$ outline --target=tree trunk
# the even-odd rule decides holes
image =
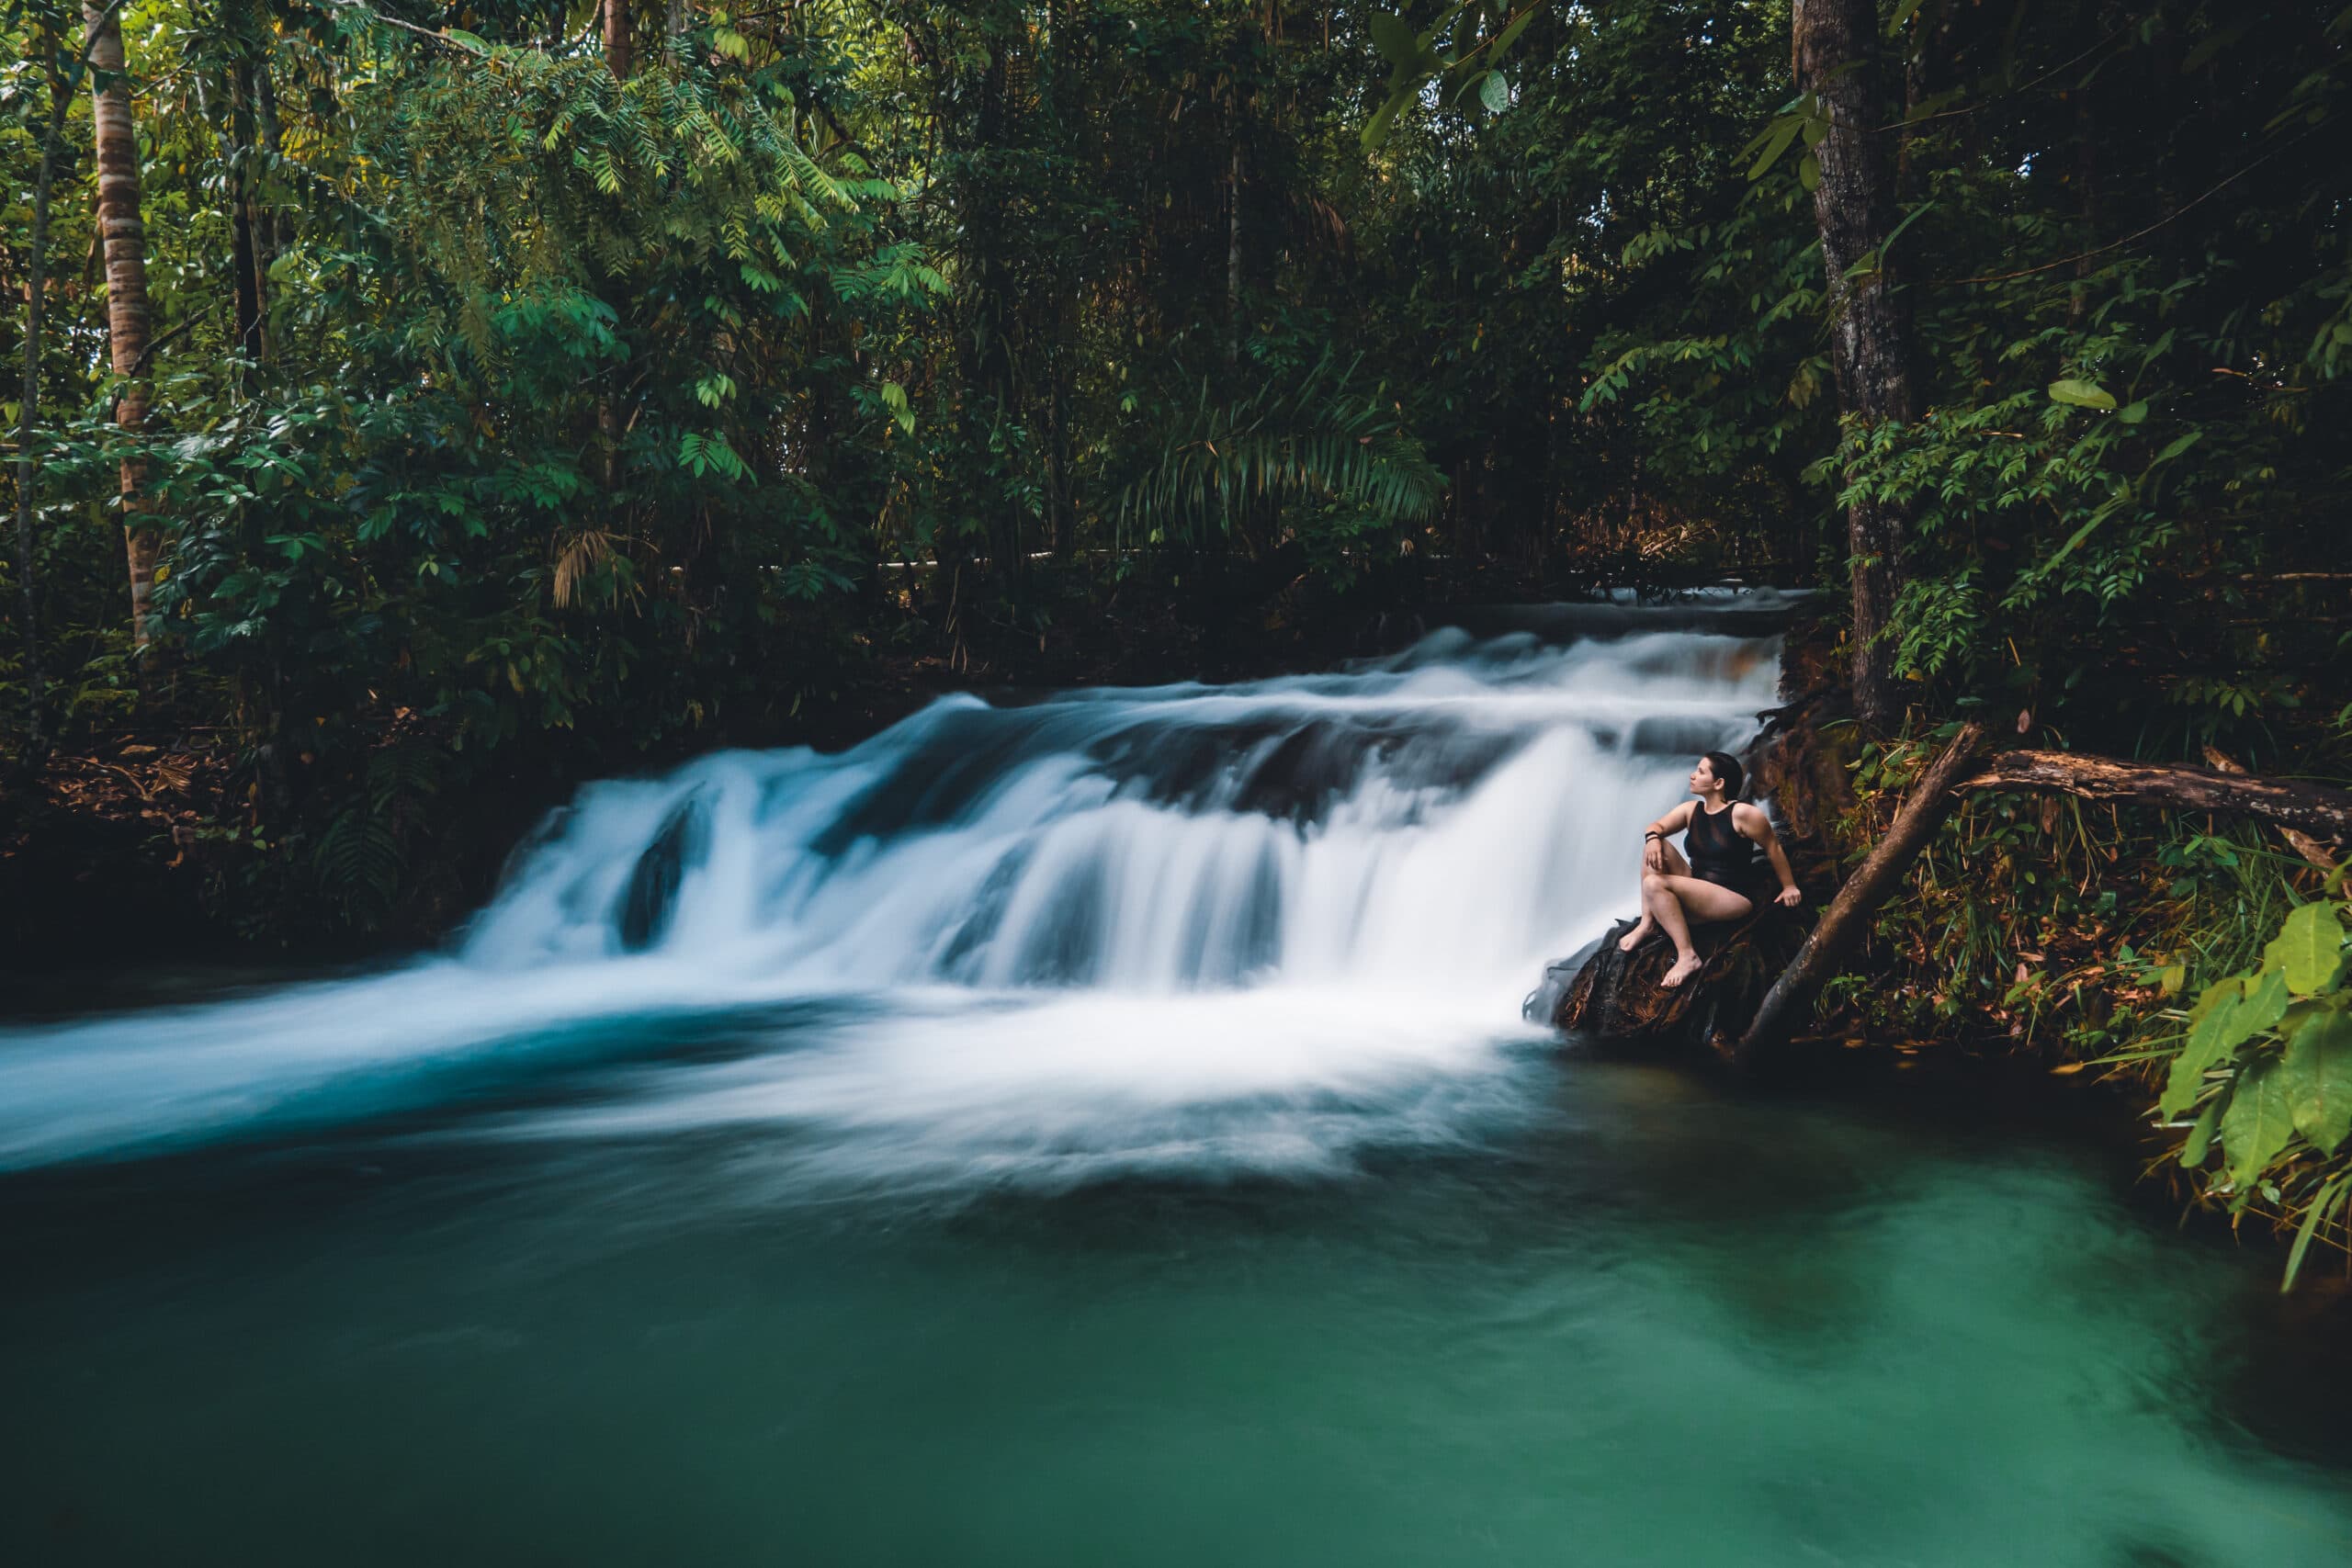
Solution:
[[[39,765],[44,750],[45,693],[38,634],[34,525],[36,470],[34,439],[40,420],[40,368],[45,322],[46,262],[51,197],[68,105],[69,85],[55,67],[61,40],[46,31],[39,39],[48,56],[49,116],[37,168],[24,294],[26,308],[23,378],[17,436],[15,536],[17,545],[20,625],[27,689],[26,734],[19,759],[28,770]]]
[[[1884,248],[1895,220],[1893,179],[1879,127],[1886,118],[1879,77],[1877,12],[1872,0],[1794,0],[1792,15],[1792,66],[1797,87],[1820,98],[1829,120],[1826,134],[1813,151],[1820,175],[1814,200],[1826,276],[1835,378],[1844,416],[1863,426],[1913,419],[1910,322]],[[1852,688],[1857,711],[1866,723],[1885,727],[1900,711],[1892,675],[1892,651],[1883,639],[1901,585],[1898,558],[1904,519],[1895,508],[1866,500],[1847,509],[1852,596]]]
[[[141,376],[151,333],[138,147],[118,9],[84,4],[94,95],[93,136],[98,176],[97,208],[107,276],[109,348],[113,369],[126,378],[117,407],[117,423],[129,436],[142,432],[149,400]],[[144,464],[135,457],[125,457],[120,475],[134,643],[143,650],[153,639],[149,614],[158,543],[153,532],[142,526]]]
[[[1954,808],[1954,785],[1970,763],[1984,732],[1981,724],[1968,723],[1928,769],[1903,805],[1891,826],[1853,876],[1847,881],[1779,979],[1773,984],[1739,1042],[1737,1053],[1743,1058],[1780,1042],[1805,1012],[1821,986],[1839,969],[1847,954],[1868,931],[1871,916],[1900,883],[1910,863]]]
[[[1228,186],[1228,233],[1227,283],[1227,339],[1225,347],[1225,357],[1228,367],[1238,363],[1241,336],[1241,304],[1243,272],[1243,234],[1242,208],[1244,179],[1244,154],[1238,134],[1231,151]]]
[[[1018,309],[1006,216],[1006,189],[1001,171],[1013,140],[1017,107],[1010,47],[1003,33],[991,30],[978,95],[975,148],[990,171],[964,193],[966,250],[972,284],[971,324],[965,333],[965,395],[968,411],[978,417],[971,430],[977,449],[986,449],[990,438],[978,421],[996,430],[1012,423],[1019,406],[1020,375],[1012,341]],[[994,483],[987,503],[989,566],[1000,591],[1011,600],[1020,598],[1025,554],[1022,518],[1011,496]]]
[[[259,21],[248,11],[239,18],[243,24],[234,40],[235,53],[230,71],[230,171],[229,186],[235,321],[234,340],[241,353],[257,362],[264,356],[264,286],[261,254],[255,225],[254,171],[256,137],[254,41],[250,31]]]
[[[617,383],[623,367],[611,367],[605,372],[605,387],[597,396],[594,412],[599,475],[609,504],[617,504],[623,478],[621,456],[625,431],[619,406]],[[630,0],[603,0],[603,41],[608,67],[618,83],[627,83],[633,70],[632,17]],[[620,326],[616,307],[616,329]]]
[[[261,145],[266,154],[266,168],[274,175],[283,150],[282,129],[275,95],[269,35],[265,29],[256,73],[258,123]],[[268,275],[278,253],[284,234],[275,209],[259,200],[259,174],[254,182],[257,208],[257,264],[266,315]],[[265,324],[265,353],[268,349]]]
[[[610,70],[617,80],[627,81],[633,70],[630,0],[603,0],[603,39],[605,54]]]

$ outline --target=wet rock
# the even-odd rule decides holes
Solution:
[[[1580,958],[1554,965],[1529,1002],[1532,1009],[1552,993],[1558,997],[1549,1020],[1558,1027],[1610,1044],[1653,1050],[1702,1051],[1727,1061],[1735,1059],[1737,1041],[1761,1001],[1804,940],[1804,924],[1776,904],[1767,904],[1741,920],[1696,927],[1692,937],[1702,962],[1699,971],[1676,988],[1659,983],[1675,960],[1672,944],[1656,933],[1629,954],[1616,945],[1635,922],[1623,919]],[[1573,964],[1572,978],[1555,987],[1555,976]]]
[[[702,836],[699,795],[691,795],[675,808],[637,861],[616,911],[620,943],[625,952],[644,952],[657,944],[668,926],[687,863],[700,855]]]

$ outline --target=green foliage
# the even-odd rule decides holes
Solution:
[[[1263,530],[1281,527],[1284,504],[1315,500],[1332,503],[1314,527],[1317,542],[1354,550],[1393,542],[1403,528],[1433,515],[1444,481],[1378,394],[1353,386],[1356,363],[1340,366],[1328,354],[1299,378],[1280,377],[1228,400],[1215,400],[1205,378],[1193,406],[1141,445],[1144,470],[1122,491],[1118,510],[1123,527],[1157,544],[1178,541],[1196,549],[1213,536],[1246,531],[1254,518]],[[1332,575],[1347,574],[1341,561],[1328,557],[1317,563]]]
[[[2238,1212],[2260,1201],[2300,1231],[2286,1273],[2290,1287],[2313,1236],[2351,1235],[2342,1206],[2352,1179],[2352,991],[2344,985],[2346,958],[2352,955],[2352,904],[2324,897],[2300,905],[2284,919],[2260,963],[2214,982],[2177,1021],[2187,1026],[2185,1039],[2172,1056],[2160,1113],[2173,1121],[2201,1107],[2179,1158],[2189,1169],[2204,1167],[2210,1155],[2210,1127],[2217,1123],[2223,1164],[2207,1178],[2207,1195]]]
[[[1924,713],[2019,710],[2087,748],[2188,758],[2217,743],[2267,769],[2339,770],[2352,635],[2336,601],[2352,288],[2343,231],[2345,21],[2267,0],[2227,26],[2189,2],[1885,7],[1901,107],[1898,230],[1880,256],[1917,322],[1917,421],[1840,430],[1813,197],[1826,110],[1792,92],[1787,0],[1335,6],[933,5],[644,8],[635,72],[616,81],[583,10],[542,0],[384,8],[322,0],[154,0],[127,12],[153,314],[147,434],[120,434],[94,254],[88,90],[47,85],[78,15],[45,0],[0,20],[0,179],[24,192],[45,148],[59,160],[27,561],[6,550],[6,613],[28,577],[43,607],[37,646],[67,745],[157,728],[209,737],[232,774],[238,846],[266,842],[292,909],[396,919],[438,840],[401,839],[402,886],[345,908],[341,890],[378,885],[372,760],[396,742],[437,750],[442,807],[706,745],[805,739],[865,686],[919,668],[1065,678],[1149,621],[1167,647],[1317,658],[1356,616],[1410,594],[1536,592],[1564,575],[1740,569],[1834,588],[1846,579],[1840,499],[1885,499],[1906,514],[1894,651]],[[1905,938],[1965,976],[1919,1003],[2108,1043],[2121,1027],[2014,953],[2018,921],[2121,926],[2100,867],[2147,864],[2223,946],[2222,895],[2260,906],[2237,840],[2173,840],[1989,804],[1968,812],[1938,874],[1983,874]],[[161,544],[156,645],[128,639],[119,525],[130,515]],[[25,276],[29,214],[0,211],[6,275]],[[6,638],[0,709],[21,712],[28,660]],[[262,276],[257,322],[228,280],[247,250]],[[148,505],[123,510],[126,457]]]

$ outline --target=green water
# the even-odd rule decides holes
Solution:
[[[0,1178],[9,1265],[0,1309],[0,1381],[8,1406],[0,1561],[12,1564],[1563,1564],[2284,1565],[2352,1562],[2352,1378],[2339,1311],[2277,1301],[2270,1257],[2240,1257],[2128,1202],[2128,1158],[1924,1084],[1873,1094],[1732,1095],[1672,1073],[1541,1055],[1521,1066],[1519,1110],[1482,1132],[1283,1180],[1154,1174],[1048,1192],[978,1183],[917,1194],[809,1184],[775,1158],[775,1136],[720,1133],[641,1141],[435,1139],[431,1122]]]

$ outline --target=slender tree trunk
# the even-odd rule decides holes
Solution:
[[[1010,48],[1002,32],[990,31],[987,63],[980,85],[975,142],[990,169],[967,191],[966,243],[975,295],[970,326],[966,334],[966,403],[994,428],[1011,423],[1018,405],[1019,385],[1012,335],[1015,328],[1014,283],[1000,168],[1012,138],[1015,90]],[[1011,498],[1000,489],[988,501],[989,567],[1005,596],[1018,598],[1025,561],[1023,521]],[[974,437],[985,444],[984,434],[975,429]]]
[[[98,176],[97,208],[107,276],[109,348],[113,369],[126,379],[117,407],[117,423],[128,435],[142,432],[149,403],[143,378],[150,329],[138,143],[117,7],[84,2],[94,95],[93,136]],[[153,531],[142,526],[144,463],[133,456],[123,460],[120,476],[134,644],[143,649],[151,643],[150,604],[158,542]]]
[[[254,223],[254,171],[255,150],[254,74],[252,39],[241,28],[230,73],[230,176],[229,183],[236,343],[240,352],[256,362],[263,357],[264,302],[260,254]],[[242,19],[249,28],[255,21],[249,12]]]
[[[1881,89],[1876,7],[1871,0],[1792,0],[1792,69],[1799,90],[1818,96],[1828,112],[1828,132],[1814,150],[1821,175],[1814,197],[1827,282],[1834,373],[1843,414],[1864,426],[1915,418],[1911,373],[1911,326],[1885,247],[1894,224],[1894,179],[1879,127],[1884,123],[1886,96]],[[1898,555],[1905,519],[1897,509],[1867,500],[1847,509],[1852,592],[1853,698],[1865,723],[1886,726],[1899,711],[1885,633],[1901,584]]]
[[[1898,202],[1917,201],[1924,194],[1924,174],[1919,162],[1919,145],[1926,134],[1916,122],[1951,83],[1955,5],[1945,0],[1930,0],[1911,17],[1902,54],[1904,98],[1903,128],[1897,132],[1895,190]]]
[[[617,502],[623,478],[621,457],[625,431],[616,389],[609,384],[619,378],[619,367],[608,371],[608,383],[596,400],[595,415],[600,476],[609,502]],[[603,40],[607,65],[617,83],[627,83],[633,71],[633,49],[631,0],[603,0]]]
[[[267,272],[274,250],[261,204],[262,148],[266,142],[274,152],[277,141],[275,101],[269,86],[271,23],[260,0],[244,0],[232,14],[234,33],[230,79],[231,204],[232,260],[235,276],[236,340],[243,354],[257,363],[266,358]]]
[[[633,70],[630,0],[603,0],[603,43],[608,66],[616,80],[627,81]]]
[[[1243,272],[1243,223],[1244,153],[1238,133],[1231,152],[1228,187],[1228,237],[1227,279],[1227,338],[1225,355],[1228,367],[1238,363],[1241,336],[1241,304]]]
[[[256,72],[258,125],[261,146],[266,155],[265,167],[274,175],[282,151],[282,131],[274,88],[271,48],[274,42],[265,17]],[[268,349],[266,318],[269,273],[278,253],[282,237],[276,210],[260,201],[260,184],[258,171],[255,177],[257,269],[264,309],[264,356]]]
[[[17,435],[15,539],[17,547],[20,624],[27,692],[26,732],[19,760],[28,768],[38,766],[45,750],[45,691],[37,624],[38,593],[34,543],[36,465],[34,446],[40,418],[40,368],[45,322],[46,262],[51,196],[71,87],[55,66],[60,40],[50,33],[40,39],[48,55],[49,118],[37,170],[30,235],[30,253],[24,289],[26,310],[23,378]]]

